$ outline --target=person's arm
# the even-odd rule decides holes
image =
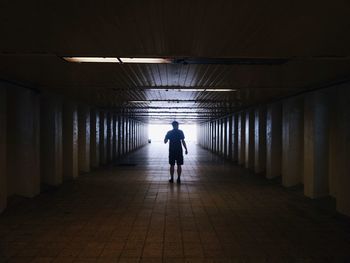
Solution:
[[[167,133],[164,139],[164,140],[165,145],[168,141],[168,133]]]
[[[185,139],[181,140],[182,144],[185,149],[185,153],[187,156],[188,152],[187,147],[185,140],[183,140]]]

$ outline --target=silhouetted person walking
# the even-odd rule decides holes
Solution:
[[[169,180],[170,183],[173,183],[174,171],[175,162],[176,160],[177,168],[177,175],[178,173],[177,183],[181,183],[181,178],[180,180],[182,170],[181,165],[183,165],[183,155],[182,144],[185,149],[185,154],[188,154],[187,147],[185,141],[185,137],[183,131],[178,129],[179,123],[176,121],[172,121],[173,130],[167,132],[167,133],[164,140],[165,145],[168,141],[170,141],[169,146],[169,154],[170,174],[171,178]]]

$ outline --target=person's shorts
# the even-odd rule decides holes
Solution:
[[[171,165],[175,165],[175,161],[177,165],[183,165],[183,154],[181,153],[176,154],[172,153],[169,153],[169,164]]]

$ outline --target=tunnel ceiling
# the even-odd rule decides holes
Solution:
[[[46,1],[1,1],[0,78],[44,91],[51,91],[105,108],[113,108],[147,122],[162,122],[180,118],[183,122],[198,122],[217,117],[250,105],[266,102],[348,78],[350,71],[350,54],[349,17],[350,5],[348,1],[261,1],[173,1],[156,0],[150,1],[57,1],[53,3]],[[129,64],[97,63],[70,63],[63,60],[62,56],[109,57],[160,57],[171,58],[286,59],[286,63],[276,65],[206,64]],[[186,91],[200,88],[205,89],[236,89],[230,92]]]

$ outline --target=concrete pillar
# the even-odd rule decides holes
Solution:
[[[129,141],[128,146],[128,152],[131,152],[132,150],[132,120],[130,119],[128,119],[128,132],[129,136],[128,143]]]
[[[329,136],[329,193],[332,197],[336,198],[338,180],[337,180],[339,172],[339,138],[338,117],[338,113],[340,109],[338,102],[338,88],[331,88],[329,93],[330,95],[329,99],[330,99],[330,113]]]
[[[213,150],[215,154],[217,151],[217,142],[218,138],[217,137],[217,121],[214,121],[213,124],[213,135],[214,141]]]
[[[283,102],[282,129],[282,184],[287,187],[293,186],[303,182],[303,99],[300,97],[295,97],[286,100]]]
[[[215,129],[216,131],[215,122],[214,120],[213,123],[212,121],[210,125],[211,127],[210,131],[211,135],[211,143],[210,150],[213,152],[215,152],[216,148],[216,136]]]
[[[212,144],[212,123],[210,122],[208,122],[207,129],[207,139],[208,137],[207,148],[209,150],[211,150]]]
[[[134,122],[132,119],[130,122],[130,143],[131,141],[130,151],[133,151],[134,149]]]
[[[125,150],[124,135],[124,129],[125,131],[124,122],[124,117],[121,116],[120,115],[118,123],[119,121],[118,130],[119,130],[118,135],[119,135],[118,139],[119,143],[118,145],[120,156],[123,156],[125,154]]]
[[[136,151],[137,147],[137,129],[138,125],[137,127],[138,124],[135,120],[134,123],[134,147]]]
[[[219,128],[219,155],[222,156],[223,156],[223,143],[224,139],[223,130],[223,119],[219,119],[221,120],[218,120]]]
[[[107,112],[106,115],[107,135],[106,139],[107,155],[107,163],[109,163],[112,161],[113,157],[113,129],[112,116],[111,112]]]
[[[134,122],[135,121],[131,120],[130,125],[130,136],[131,146],[130,148],[132,148],[129,150],[133,151],[134,149]]]
[[[125,150],[125,154],[128,154],[129,152],[129,120],[128,118],[124,118],[124,136],[125,134],[124,140]]]
[[[100,121],[99,125],[100,131],[99,133],[100,137],[100,164],[102,165],[106,165],[107,163],[107,123],[106,112],[102,111],[100,111]]]
[[[219,151],[219,123],[217,120],[214,122],[215,128],[215,153],[218,153]]]
[[[118,123],[117,116],[114,112],[112,115],[112,128],[113,132],[112,145],[112,157],[113,161],[116,161],[118,157]]]
[[[316,198],[326,196],[329,194],[329,177],[328,179],[329,171],[329,125],[330,121],[329,106],[329,94],[323,90],[321,91],[315,92],[305,95],[304,114],[304,194],[311,198]]]
[[[197,127],[197,139],[199,143],[203,148],[204,146],[204,141],[205,127],[204,129],[205,125],[206,124],[202,124],[199,126],[199,130]]]
[[[134,136],[133,138],[134,134],[133,135],[134,131],[134,126],[133,126],[134,124],[132,119],[130,119],[130,125],[129,123],[130,130],[129,135],[130,133],[130,140],[129,138],[130,144],[129,150],[130,152],[134,150]]]
[[[41,158],[40,165],[41,163],[41,184],[45,184],[53,186],[57,186],[61,184],[63,180],[63,148],[62,125],[62,115],[63,105],[62,98],[58,96],[47,94],[41,95],[40,124],[40,128],[41,150],[40,154]]]
[[[206,124],[203,124],[203,136],[202,141],[204,149],[205,148],[207,148],[208,139],[207,134],[207,127],[208,123],[204,123]]]
[[[338,149],[339,153],[338,164],[339,166],[338,170],[337,187],[336,194],[337,210],[341,213],[350,216],[350,175],[349,177],[350,165],[349,157],[350,155],[350,89],[349,84],[345,84],[339,87],[338,104],[338,133],[339,141]]]
[[[212,152],[214,152],[215,154],[216,150],[216,123],[214,120],[212,123],[212,131],[211,129],[212,137]]]
[[[136,132],[137,147],[138,149],[141,145],[140,144],[140,124],[141,123],[137,122],[137,126],[136,130],[137,134]]]
[[[216,125],[216,153],[219,154],[220,150],[220,124],[219,120],[217,120],[215,121]]]
[[[133,149],[136,150],[137,146],[137,125],[136,121],[133,121]]]
[[[238,115],[238,164],[240,165],[244,165],[245,163],[245,149],[246,145],[245,134],[246,136],[245,129],[246,125],[245,124],[245,112],[240,112]]]
[[[245,131],[245,136],[246,140],[245,141],[246,145],[245,150],[245,167],[252,170],[254,169],[254,142],[255,144],[254,138],[255,140],[254,133],[254,111],[249,109],[246,113],[246,119],[245,126],[246,124]]]
[[[37,93],[28,89],[13,86],[7,89],[8,95],[7,113],[8,121],[7,131],[8,183],[8,195],[16,194],[27,197],[33,197],[40,193],[40,142],[39,138],[40,132],[40,99]]]
[[[90,164],[92,168],[98,168],[100,165],[100,158],[99,154],[100,148],[100,131],[99,122],[100,124],[99,115],[100,115],[98,110],[94,109],[93,108],[90,112]]]
[[[204,139],[205,149],[208,149],[209,147],[210,140],[209,131],[209,124],[211,123],[207,122],[205,125],[205,137]]]
[[[223,137],[223,154],[226,159],[228,156],[228,127],[227,122],[228,118],[224,118],[223,121],[222,126],[223,124],[222,128],[223,126],[223,133],[222,131]]]
[[[229,116],[227,119],[226,129],[227,139],[227,157],[230,161],[232,158],[232,116]]]
[[[279,103],[275,103],[268,106],[267,110],[266,125],[266,155],[267,153],[266,160],[266,177],[270,179],[276,177],[281,176],[282,166],[282,105]]]
[[[79,105],[78,110],[78,150],[79,162],[78,160],[79,167],[79,171],[85,173],[90,172],[90,108],[87,106],[83,105]]]
[[[0,84],[0,213],[6,208],[7,204],[7,156],[6,152],[7,146],[6,148],[7,134],[6,130],[7,128],[7,94],[6,89],[5,87],[1,87],[1,82]]]
[[[223,156],[224,148],[223,142],[224,142],[223,123],[223,119],[220,119],[219,122],[219,146],[220,148],[219,153],[222,157]]]
[[[139,148],[139,122],[135,122],[135,138],[136,148]]]
[[[70,180],[77,178],[79,174],[78,157],[78,120],[77,105],[72,102],[65,102],[63,108],[63,173],[64,179]]]
[[[239,128],[238,121],[238,114],[234,114],[232,117],[232,131],[231,135],[232,139],[232,158],[231,158],[233,162],[237,163],[238,162],[239,150],[239,142],[238,140],[239,136],[239,131],[238,126]]]
[[[260,107],[255,110],[255,125],[254,127],[255,131],[254,138],[255,136],[255,141],[254,145],[255,147],[254,152],[255,150],[254,163],[254,169],[255,173],[260,174],[265,172],[266,170],[266,108],[264,107]]]

